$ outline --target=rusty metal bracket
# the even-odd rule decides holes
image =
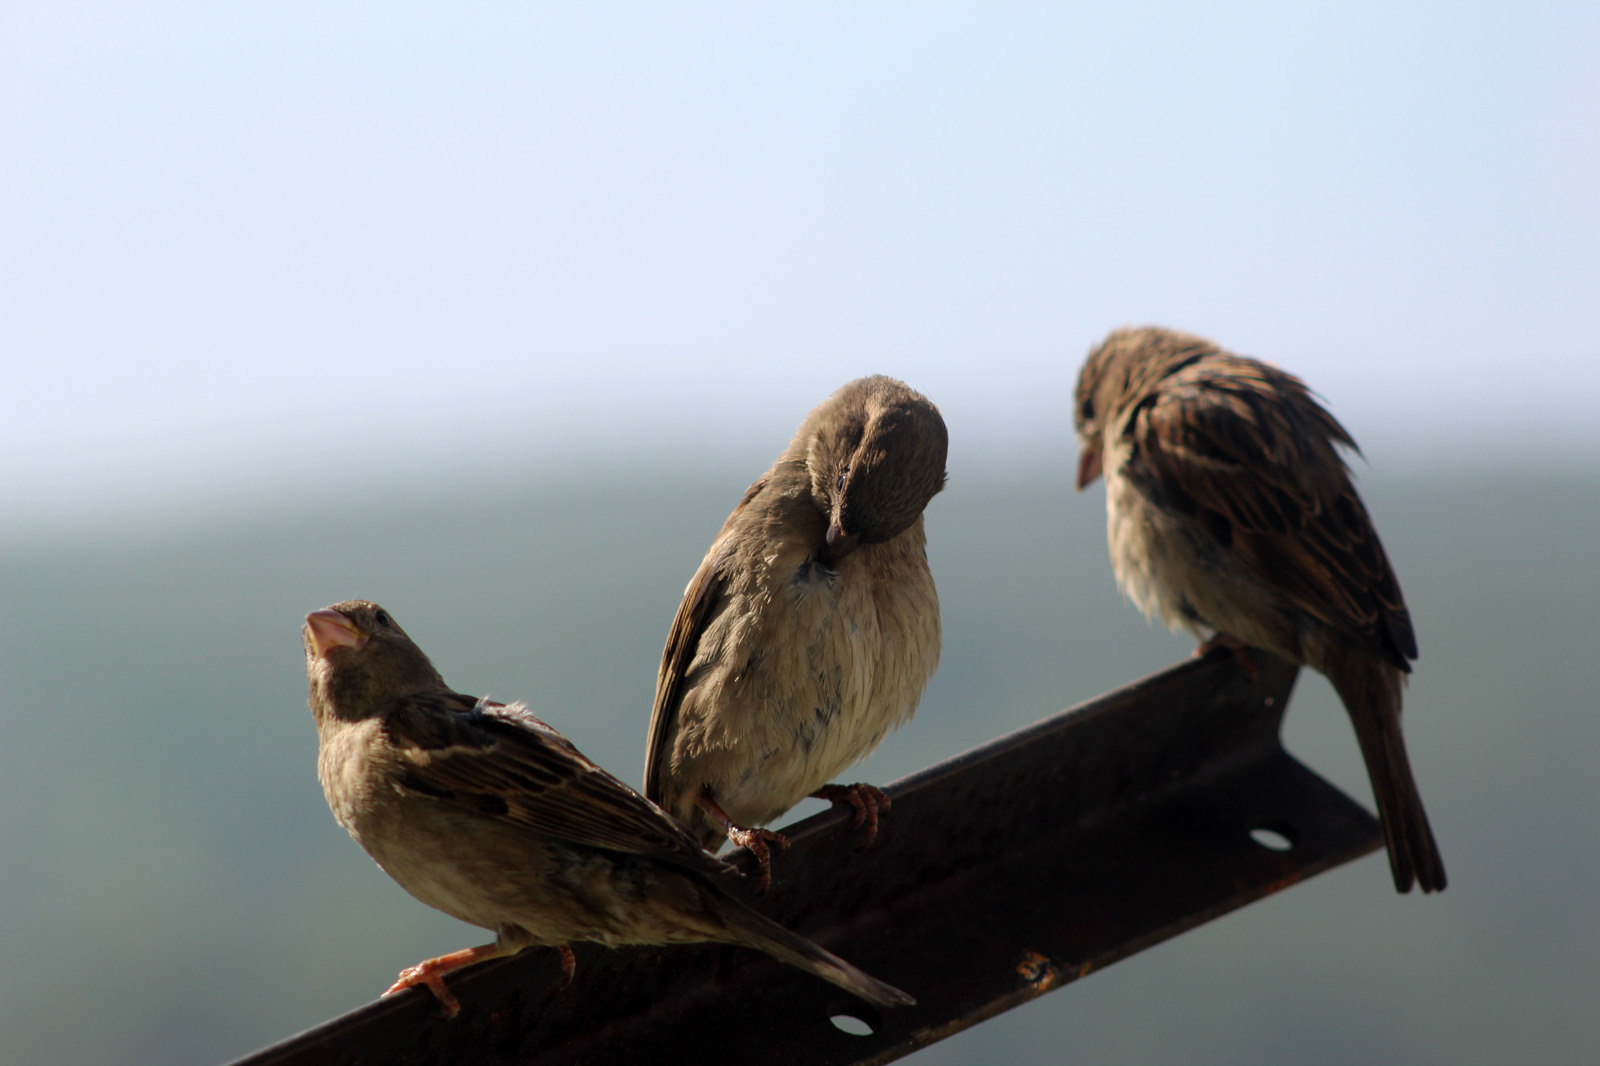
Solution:
[[[488,963],[451,980],[465,1008],[457,1020],[439,1020],[428,992],[419,989],[377,1002],[238,1061],[238,1065],[619,1063],[862,1064],[890,1062],[1177,934],[1378,848],[1379,824],[1364,809],[1288,755],[1277,738],[1297,670],[1257,652],[1259,679],[1248,683],[1227,654],[1187,662],[916,773],[887,788],[894,803],[873,846],[861,852],[841,812],[829,811],[796,823],[769,897],[744,897],[760,910],[919,998],[917,1006],[880,1013],[823,982],[748,950],[709,946],[609,950],[577,944],[577,978],[563,990],[553,949]]]

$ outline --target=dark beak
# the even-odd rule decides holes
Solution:
[[[858,543],[858,535],[846,533],[836,518],[830,525],[826,535],[825,548],[819,560],[831,568],[836,567],[838,563],[855,549]]]
[[[1084,445],[1082,449],[1078,466],[1076,485],[1076,490],[1081,491],[1102,475],[1102,456],[1100,447]]]

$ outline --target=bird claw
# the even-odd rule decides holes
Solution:
[[[764,895],[771,886],[771,863],[769,843],[777,844],[784,852],[791,846],[786,836],[766,829],[749,829],[738,826],[717,801],[708,785],[698,795],[696,801],[709,818],[720,828],[729,841],[750,851],[757,861],[759,874],[757,892]]]
[[[747,848],[756,859],[758,866],[758,894],[766,894],[771,884],[771,860],[769,843],[777,845],[781,851],[788,851],[790,844],[788,838],[782,834],[762,828],[748,829],[730,826],[727,831],[728,839],[736,845]]]
[[[1199,658],[1219,650],[1226,650],[1230,652],[1245,677],[1252,684],[1259,678],[1259,672],[1250,653],[1249,645],[1238,638],[1225,634],[1219,633],[1198,645],[1193,656]]]
[[[431,991],[440,1004],[445,1019],[452,1019],[460,1013],[461,1005],[458,999],[445,985],[442,971],[433,965],[440,960],[436,959],[414,965],[400,972],[397,981],[382,994],[383,999],[412,987],[425,986]]]
[[[857,850],[865,849],[872,843],[878,832],[880,815],[889,811],[892,804],[887,794],[877,787],[862,782],[850,785],[827,784],[810,795],[840,807],[849,806],[854,810],[853,828],[860,828],[865,824],[866,830]]]
[[[563,977],[561,987],[564,989],[571,985],[575,975],[576,963],[576,957],[570,945],[563,943],[556,946],[561,958],[561,966]]]
[[[461,1012],[461,1005],[458,999],[445,985],[444,976],[476,962],[500,956],[506,953],[494,943],[459,951],[424,961],[401,971],[396,982],[382,994],[384,998],[413,987],[426,986],[439,1002],[445,1019],[452,1019]]]

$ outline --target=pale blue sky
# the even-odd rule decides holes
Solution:
[[[1302,373],[1385,467],[1435,461],[1461,447],[1468,461],[1496,461],[1553,445],[1595,468],[1600,436],[1600,4],[802,4],[100,4],[8,3],[0,43],[1,444],[5,530],[142,512],[204,513],[243,499],[550,476],[595,464],[702,457],[754,474],[778,451],[804,411],[842,381],[875,370],[902,376],[941,404],[952,429],[952,465],[1071,455],[1068,396],[1079,359],[1112,326],[1153,321],[1190,329]]]

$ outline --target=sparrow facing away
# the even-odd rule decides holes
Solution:
[[[703,849],[678,822],[581,754],[567,739],[518,704],[502,705],[452,691],[423,653],[380,606],[352,600],[308,614],[303,631],[312,710],[320,733],[319,774],[333,816],[388,874],[417,899],[452,916],[495,932],[495,942],[431,959],[405,970],[385,995],[418,985],[428,986],[450,1017],[461,1007],[442,979],[457,968],[538,945],[559,947],[568,982],[574,965],[571,940],[614,945],[714,942],[749,946],[816,975],[881,1007],[910,1004],[913,999],[733,900],[711,882],[731,868]]]
[[[887,732],[910,719],[938,662],[941,635],[937,594],[926,556],[923,510],[946,481],[947,430],[935,405],[896,379],[876,375],[848,383],[808,414],[788,448],[750,488],[724,524],[690,583],[670,629],[658,676],[645,765],[645,794],[687,824],[705,846],[715,848],[724,836],[756,853],[763,892],[771,880],[768,841],[787,847],[783,836],[760,828],[810,794],[853,808],[869,844],[889,799],[872,785],[831,785],[829,780],[874,749]]]
[[[1076,426],[1081,446],[1077,489],[1105,473],[1110,553],[1119,587],[1147,614],[1205,639],[1198,652],[1230,647],[1253,674],[1244,646],[1254,646],[1322,672],[1332,682],[1351,718],[1375,794],[1396,888],[1407,893],[1415,881],[1427,893],[1445,888],[1446,874],[1411,771],[1400,728],[1403,686],[1418,649],[1400,586],[1337,446],[1359,452],[1351,437],[1297,377],[1257,360],[1236,356],[1201,338],[1159,328],[1119,329],[1087,357],[1076,387]]]

